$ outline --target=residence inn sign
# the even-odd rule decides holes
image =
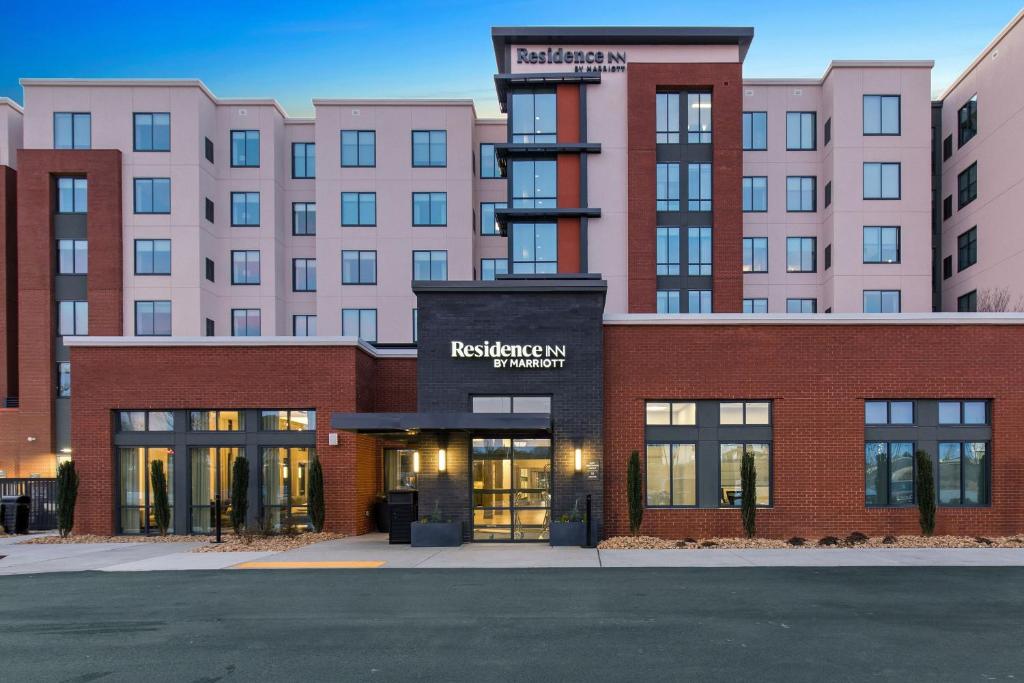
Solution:
[[[494,368],[551,369],[564,367],[566,359],[566,345],[516,344],[506,344],[500,341],[485,341],[479,344],[470,344],[460,341],[451,341],[451,358],[477,358],[492,359]]]

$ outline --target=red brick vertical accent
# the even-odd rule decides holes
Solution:
[[[629,282],[628,305],[630,312],[654,312],[656,308],[656,154],[655,121],[656,93],[659,88],[708,88],[712,91],[713,173],[712,183],[713,245],[712,305],[715,312],[742,312],[742,64],[729,63],[630,64],[627,68],[628,148],[628,264]],[[686,181],[684,168],[681,174],[681,184],[685,194]]]
[[[580,85],[569,83],[556,85],[557,131],[557,141],[564,144],[580,142],[580,121],[583,114],[580,110]],[[581,207],[581,171],[579,154],[558,154],[557,159],[557,195],[558,207]],[[580,273],[580,222],[577,218],[557,220],[557,273]]]
[[[17,395],[18,386],[17,375],[17,242],[16,219],[16,171],[8,166],[0,166],[0,402],[4,397]]]
[[[1024,326],[1018,325],[787,325],[641,326],[605,326],[605,534],[627,534],[626,467],[631,450],[644,451],[644,399],[771,399],[773,408],[772,507],[757,511],[757,535],[769,537],[844,535],[856,530],[871,535],[919,533],[916,508],[867,508],[864,503],[864,400],[871,398],[992,398],[991,505],[977,508],[939,507],[937,517],[937,534],[992,535],[1019,533],[1024,525],[1024,388],[1012,368],[1020,368]],[[743,533],[738,509],[647,509],[640,533],[676,539]]]
[[[580,106],[580,85],[573,83],[564,83],[556,86],[556,101],[557,139],[558,143],[575,143],[580,142],[580,119],[581,115]]]

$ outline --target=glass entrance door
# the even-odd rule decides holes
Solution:
[[[549,539],[552,459],[550,439],[477,439],[472,440],[473,506],[473,539],[477,541],[540,541]]]
[[[218,492],[221,500],[220,505],[221,525],[224,530],[231,529],[231,479],[234,462],[239,454],[239,447],[194,447],[189,449],[190,460],[191,528],[192,533],[212,533],[216,519],[216,507],[215,503]]]

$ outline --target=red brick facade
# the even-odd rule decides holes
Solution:
[[[656,92],[661,88],[708,88],[712,94],[712,198],[713,220],[712,256],[712,311],[717,312],[742,312],[742,63],[727,63],[631,64],[627,67],[628,149],[628,311],[638,313],[656,312],[656,145],[655,124]],[[681,178],[682,189],[686,186],[684,173]]]
[[[0,166],[0,402],[4,397],[17,395],[17,283],[16,170],[6,166]]]
[[[644,451],[645,399],[771,399],[773,408],[772,507],[757,512],[757,534],[770,537],[844,535],[856,530],[869,534],[919,533],[916,508],[868,509],[864,502],[864,400],[872,398],[976,398],[992,400],[991,505],[977,508],[938,508],[937,534],[1003,534],[1024,531],[1024,460],[1024,391],[1018,371],[1024,361],[1024,328],[1020,325],[802,325],[605,325],[605,534],[627,534],[626,466],[631,450]],[[742,530],[739,511],[734,509],[646,509],[641,533],[676,539],[740,535]]]

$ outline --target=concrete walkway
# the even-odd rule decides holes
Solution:
[[[98,570],[111,572],[134,571],[227,569],[241,565],[260,569],[271,563],[277,567],[302,568],[330,567],[444,568],[687,567],[723,567],[1024,566],[1024,549],[892,549],[870,548],[855,549],[673,550],[602,550],[578,548],[553,548],[543,544],[467,544],[457,548],[413,548],[407,545],[389,545],[384,534],[372,534],[316,544],[285,552],[190,553],[199,542],[31,545],[19,544],[22,538],[0,537],[0,575]]]

